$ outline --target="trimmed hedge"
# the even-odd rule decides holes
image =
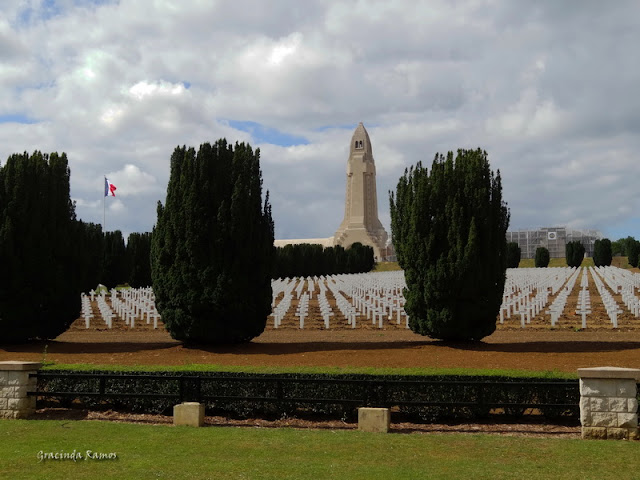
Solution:
[[[108,372],[114,378],[104,378],[105,372],[73,372],[49,369],[38,376],[38,392],[76,392],[74,397],[61,397],[57,400],[47,397],[39,399],[39,407],[56,405],[68,407],[171,414],[172,407],[181,401],[204,401],[208,414],[244,417],[323,416],[333,418],[354,419],[358,406],[390,407],[404,418],[413,421],[427,421],[483,418],[498,414],[518,417],[531,413],[541,414],[549,418],[562,417],[579,418],[579,393],[577,380],[542,380],[538,378],[488,377],[447,375],[435,376],[368,375],[362,374],[253,374],[214,372],[154,372],[148,375],[137,372]],[[101,398],[82,394],[89,392],[99,392],[101,381],[105,395],[126,395],[121,397]],[[226,397],[216,399],[205,397]],[[60,374],[64,376],[48,377]]]

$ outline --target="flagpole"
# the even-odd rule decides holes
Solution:
[[[105,205],[106,203],[106,192],[104,193],[103,194],[103,234],[106,233]],[[106,183],[106,175],[104,177],[103,188],[104,190]]]

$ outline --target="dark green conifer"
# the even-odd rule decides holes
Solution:
[[[612,261],[612,249],[611,240],[604,238],[606,239],[599,239],[595,241],[593,259],[595,266],[610,266]]]
[[[521,250],[517,242],[508,242],[506,248],[507,268],[518,268],[521,258]]]
[[[0,169],[0,272],[0,337],[3,342],[19,342],[35,339],[47,339],[54,338],[66,330],[80,314],[80,295],[83,281],[76,273],[83,270],[75,243],[77,230],[74,207],[69,194],[70,171],[66,154],[43,154],[36,150],[32,155],[25,153],[12,155]]]
[[[536,249],[534,263],[536,268],[544,268],[548,267],[550,261],[550,257],[549,250],[545,247],[539,247]]]
[[[395,194],[390,194],[393,242],[400,266],[404,269],[407,284],[405,309],[409,315],[410,328],[416,333],[446,340],[478,340],[493,333],[502,298],[506,274],[506,233],[509,221],[509,212],[503,200],[500,173],[494,174],[490,168],[486,152],[479,150],[458,150],[456,158],[452,151],[445,156],[436,153],[430,172],[419,163],[400,178]]]
[[[262,180],[259,161],[259,149],[254,152],[248,144],[235,144],[235,148],[223,139],[213,144],[203,143],[196,154],[195,148],[177,147],[171,157],[171,170],[165,205],[158,203],[158,219],[152,235],[151,260],[152,278],[157,307],[168,330],[173,338],[190,343],[232,343],[248,341],[262,333],[271,310],[271,277],[274,255],[274,230],[268,194],[262,200]]]
[[[150,264],[151,236],[151,232],[139,233],[135,232],[130,234],[127,240],[126,251],[126,257],[128,268],[128,284],[134,288],[146,287],[151,285],[151,268]]]
[[[567,242],[565,249],[566,253],[566,262],[569,267],[580,267],[581,264],[584,258],[585,249],[582,243],[576,240],[576,241]]]

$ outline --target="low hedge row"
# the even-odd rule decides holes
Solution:
[[[270,417],[320,415],[334,418],[353,419],[359,406],[391,407],[396,414],[413,421],[485,418],[492,415],[506,415],[518,417],[529,414],[543,415],[547,417],[579,417],[579,392],[577,380],[542,380],[538,378],[488,377],[451,375],[419,376],[349,374],[253,374],[214,372],[155,372],[147,374],[139,372],[76,372],[50,369],[38,375],[38,392],[70,392],[71,396],[39,397],[39,406],[78,406],[84,408],[170,414],[173,406],[181,401],[203,401],[208,413],[244,417]],[[102,390],[104,396],[96,396]]]

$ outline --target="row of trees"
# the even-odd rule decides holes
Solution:
[[[367,272],[373,264],[373,250],[356,243],[348,250],[307,245],[277,250],[273,247],[274,231],[268,192],[263,198],[259,151],[244,143],[232,145],[222,139],[213,144],[205,143],[197,149],[177,146],[171,157],[171,172],[165,205],[158,203],[157,222],[152,234],[131,234],[125,247],[121,232],[103,234],[99,226],[78,221],[69,194],[69,170],[66,154],[13,155],[0,170],[0,283],[0,328],[6,341],[55,337],[69,326],[79,313],[79,293],[102,281],[110,286],[126,281],[135,286],[147,284],[150,274],[158,309],[171,336],[188,343],[231,343],[248,341],[263,332],[271,307],[271,276],[316,275],[329,269]],[[405,306],[413,332],[445,340],[479,340],[493,332],[502,299],[507,265],[517,265],[521,249],[507,244],[506,237],[510,214],[502,196],[501,176],[490,169],[487,153],[479,149],[436,154],[430,170],[420,164],[405,171],[390,199],[392,235],[400,266],[404,269],[407,284]],[[597,240],[594,255],[595,265],[611,263],[611,241]],[[572,242],[567,247],[567,260],[575,264],[585,252]],[[549,265],[549,251],[541,247],[536,253],[536,266]]]
[[[342,246],[329,247],[325,248],[321,245],[311,244],[287,245],[276,250],[273,278],[281,278],[304,277],[348,273],[358,273],[370,271],[375,264],[374,249],[370,246],[365,246],[360,243],[355,243],[345,250]]]
[[[612,249],[613,255],[620,256],[627,256],[629,265],[633,267],[638,267],[640,263],[640,242],[633,237],[629,236],[628,237],[612,242]]]
[[[151,232],[139,233],[130,233],[126,245],[121,231],[117,230],[112,232],[105,232],[102,247],[103,251],[100,272],[100,282],[110,288],[123,284],[127,284],[135,288],[150,286],[152,282],[150,260]],[[100,248],[97,244],[95,248]]]
[[[2,273],[0,277],[0,329],[3,341],[12,342],[34,339],[53,338],[65,331],[78,316],[80,309],[80,293],[92,283],[95,252],[80,246],[89,246],[101,232],[97,226],[76,220],[74,203],[70,200],[69,189],[70,172],[66,154],[36,152],[32,153],[14,154],[0,168],[0,264]]]

